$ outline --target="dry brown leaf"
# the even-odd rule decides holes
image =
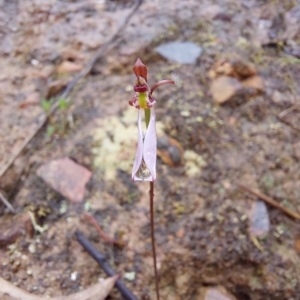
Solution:
[[[77,293],[66,296],[57,297],[51,298],[46,299],[53,300],[104,300],[108,295],[112,289],[115,283],[119,278],[119,274],[114,276],[106,279],[84,290]],[[0,277],[0,297],[9,296],[11,300],[42,300],[46,298],[44,297],[31,294],[19,288],[7,281]]]
[[[245,79],[247,80],[242,81],[243,86],[252,88],[256,90],[258,91],[256,92],[263,92],[264,88],[264,84],[262,78],[258,76],[252,76],[252,77]]]
[[[71,80],[71,78],[64,78],[62,79],[56,80],[50,83],[47,88],[46,97],[48,99],[55,96],[61,92],[67,85]]]
[[[238,79],[244,79],[253,76],[257,74],[255,67],[251,64],[242,60],[243,59],[235,59],[231,60],[225,59],[221,59],[214,64],[209,72],[209,77],[211,78],[215,78],[219,76],[224,75],[237,78]]]
[[[82,65],[73,62],[67,61],[63,61],[57,68],[56,72],[59,74],[73,73],[76,72],[81,71],[83,67]]]
[[[40,94],[38,92],[34,92],[30,94],[26,97],[26,98],[21,104],[20,102],[19,108],[23,109],[29,107],[27,106],[39,104]]]
[[[215,78],[221,75],[233,76],[233,69],[231,64],[228,60],[222,59],[218,61],[211,67],[211,68],[208,74],[211,79]]]
[[[233,70],[233,76],[239,79],[242,79],[247,78],[253,76],[257,74],[257,72],[253,65],[240,59],[236,59],[236,60],[231,61],[231,63]]]
[[[294,244],[296,250],[299,255],[300,253],[300,236],[298,233],[295,237]]]

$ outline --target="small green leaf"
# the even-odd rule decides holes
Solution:
[[[55,132],[55,127],[52,125],[48,125],[46,131],[46,135],[47,137],[51,137]]]
[[[41,101],[41,105],[43,109],[46,112],[44,113],[48,113],[49,112],[53,102],[53,99],[52,98],[48,100],[46,99],[42,99]]]
[[[69,106],[70,105],[67,99],[63,98],[59,98],[58,101],[60,111],[61,110],[66,110]]]

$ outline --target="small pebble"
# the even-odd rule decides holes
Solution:
[[[34,244],[30,244],[28,248],[28,251],[33,254],[34,253],[36,252],[36,246]]]
[[[29,269],[26,271],[27,275],[32,275],[32,271],[33,270]]]
[[[72,281],[76,281],[78,273],[79,272],[74,271],[76,272],[71,273],[71,279]]]
[[[124,274],[124,278],[128,280],[129,281],[133,281],[135,279],[136,275],[136,273],[134,272],[128,272]]]
[[[155,51],[165,58],[172,61],[183,64],[195,64],[198,58],[202,53],[202,48],[195,44],[196,43],[188,42],[178,42],[174,41],[176,42],[165,43],[167,44],[162,44],[159,46],[155,48]]]

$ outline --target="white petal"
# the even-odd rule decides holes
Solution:
[[[143,135],[141,121],[141,117],[142,111],[140,108],[138,111],[138,142],[135,159],[132,172],[132,178],[135,182],[135,180],[141,180],[135,176],[142,162],[143,156]]]
[[[156,161],[157,153],[156,155],[157,149],[157,142],[156,129],[156,125],[154,107],[150,107],[150,120],[145,136],[144,140],[143,155],[144,160],[147,166],[151,173],[152,177],[150,180],[146,180],[148,181],[155,181],[156,177]]]

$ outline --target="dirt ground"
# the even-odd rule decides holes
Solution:
[[[175,168],[158,159],[157,178],[155,185],[155,230],[162,299],[201,299],[204,287],[222,286],[238,300],[268,300],[300,299],[300,223],[277,209],[267,205],[271,228],[262,238],[254,239],[249,233],[250,213],[255,197],[237,187],[238,182],[259,190],[293,211],[300,211],[300,111],[296,107],[281,118],[280,113],[300,102],[300,1],[223,0],[155,1],[145,0],[124,31],[121,42],[95,65],[90,75],[81,80],[69,96],[70,107],[60,107],[0,180],[0,189],[16,210],[16,217],[0,202],[0,273],[3,278],[36,295],[53,296],[65,295],[82,290],[106,276],[96,263],[80,246],[74,235],[76,228],[85,233],[101,253],[105,253],[114,269],[126,275],[125,283],[139,299],[155,299],[150,234],[148,184],[131,182],[131,170],[135,152],[137,133],[136,123],[137,111],[128,105],[135,79],[131,69],[138,56],[147,64],[150,84],[162,79],[175,78],[176,85],[159,88],[155,93],[158,134],[175,139],[184,151],[184,162]],[[0,171],[37,126],[37,121],[47,108],[46,98],[56,95],[114,33],[133,5],[133,1],[0,0],[0,63],[2,70],[0,77]],[[253,65],[264,82],[263,92],[250,96],[242,93],[221,105],[214,101],[210,87],[211,79],[208,72],[219,59],[238,59]],[[93,172],[84,201],[78,205],[69,201],[49,187],[36,173],[37,168],[48,161],[67,156]],[[156,46],[169,41],[191,41],[200,46],[203,52],[194,65],[183,65],[164,59],[154,51]],[[5,232],[19,225],[20,216],[33,211],[37,223],[48,228],[42,232],[29,232],[24,229],[18,239],[11,241],[1,239]],[[121,248],[104,243],[83,216],[85,212],[92,213],[108,236],[121,236],[128,246]],[[120,294],[114,289],[108,299],[121,299]]]

